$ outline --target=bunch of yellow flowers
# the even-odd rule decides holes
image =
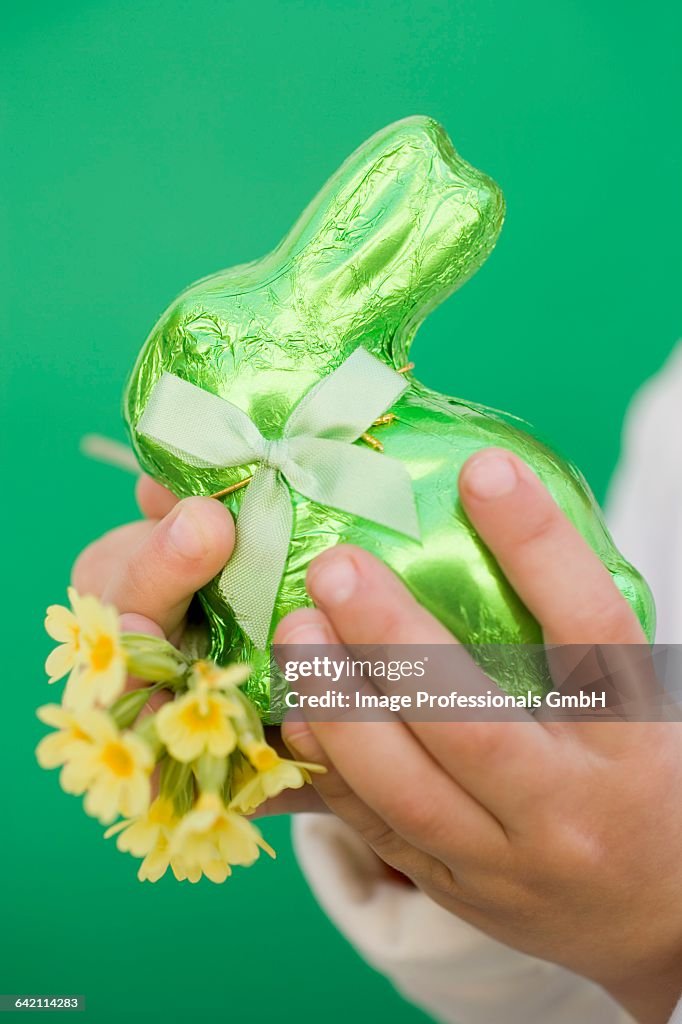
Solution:
[[[35,755],[43,769],[61,767],[60,782],[65,792],[84,796],[84,810],[108,827],[105,837],[116,835],[118,848],[142,859],[137,878],[156,882],[170,867],[176,879],[197,882],[203,875],[217,883],[225,881],[234,865],[251,865],[262,851],[275,855],[247,814],[286,788],[301,788],[321,766],[283,759],[266,741],[259,714],[240,687],[250,673],[243,663],[222,667],[205,660],[191,659],[162,638],[121,632],[117,610],[71,588],[68,592],[71,607],[50,606],[45,623],[48,634],[59,643],[45,663],[50,684],[67,677],[61,705],[51,703],[37,710],[39,719],[56,730],[39,742]],[[155,711],[149,706],[150,696],[162,690],[170,698]],[[145,684],[132,689],[127,686],[129,676]]]

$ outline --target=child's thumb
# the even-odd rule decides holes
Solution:
[[[234,524],[228,509],[216,500],[204,497],[190,497],[178,503],[174,508],[124,560],[112,577],[102,597],[116,606],[120,613],[139,615],[151,620],[168,636],[180,625],[195,592],[211,580],[223,567],[232,553],[234,542]]]

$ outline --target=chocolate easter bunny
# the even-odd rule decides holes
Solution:
[[[178,495],[213,494],[252,477],[255,463],[225,466],[192,463],[179,451],[139,431],[140,420],[164,372],[227,401],[245,413],[266,439],[279,439],[292,412],[313,387],[331,375],[360,347],[395,371],[407,365],[411,340],[427,313],[471,276],[492,250],[504,219],[504,200],[495,183],[458,157],[442,127],[427,117],[412,117],[387,127],[365,142],[334,174],[277,248],[261,259],[214,274],[188,287],[160,318],[143,347],[128,385],[124,407],[141,466]],[[474,645],[536,644],[542,641],[539,625],[514,592],[467,519],[458,498],[457,475],[464,461],[478,449],[492,445],[505,447],[525,459],[602,560],[651,638],[654,621],[653,602],[644,580],[617,552],[590,490],[578,470],[497,412],[431,391],[407,371],[404,391],[385,413],[394,414],[390,422],[370,429],[384,448],[373,457],[398,460],[409,474],[419,522],[419,540],[363,516],[314,501],[290,487],[293,516],[291,539],[270,622],[270,635],[286,612],[308,603],[304,573],[313,556],[341,541],[361,545],[391,566],[414,594],[461,642]],[[218,660],[248,659],[256,666],[248,691],[265,715],[269,708],[268,652],[257,648],[236,620],[216,579],[199,595],[210,625],[211,655]],[[488,662],[486,666],[506,690],[526,689],[522,663],[514,670]],[[237,515],[249,485],[230,492],[224,499]],[[258,565],[254,563],[253,586],[258,587]]]

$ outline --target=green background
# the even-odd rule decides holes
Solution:
[[[62,599],[73,556],[87,540],[135,514],[130,477],[79,456],[79,437],[89,430],[124,439],[118,405],[125,377],[149,328],[173,295],[191,280],[271,248],[324,179],[352,149],[377,128],[411,113],[428,113],[445,123],[462,155],[498,179],[507,196],[509,215],[499,246],[481,273],[427,321],[413,349],[420,377],[441,390],[519,413],[581,466],[601,498],[617,453],[622,415],[635,386],[660,365],[680,329],[680,5],[589,0],[365,3],[69,0],[50,4],[16,4],[4,11],[0,60],[4,103],[1,218],[2,304],[0,363],[2,395],[4,627],[3,636],[0,992],[84,992],[94,1021],[118,1021],[130,1008],[173,1022],[195,1019],[416,1021],[421,1017],[359,960],[317,909],[293,861],[285,818],[264,824],[280,858],[237,873],[226,886],[137,885],[134,864],[101,839],[101,829],[34,764],[32,750],[41,732],[32,709],[49,698],[41,666],[49,646],[40,626],[45,605]]]

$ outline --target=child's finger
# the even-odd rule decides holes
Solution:
[[[147,520],[141,520],[113,529],[90,544],[79,554],[73,566],[71,574],[71,583],[80,594],[91,594],[101,597],[112,576],[128,558],[152,532],[156,524]]]
[[[473,696],[498,691],[494,683],[479,669],[439,622],[419,604],[390,569],[376,557],[356,547],[338,545],[316,558],[308,571],[307,584],[312,597],[325,614],[342,642],[361,660],[365,657],[362,645],[387,645],[393,656],[407,657],[410,644],[414,659],[431,658],[428,688],[433,693],[451,693],[454,674],[459,692]],[[514,825],[526,804],[550,786],[559,761],[554,738],[522,709],[497,709],[486,717],[485,711],[458,716],[454,707],[449,721],[445,712],[441,721],[419,720],[409,709],[401,716],[430,756],[474,799],[506,825]],[[386,690],[383,678],[377,677],[375,687]]]
[[[362,837],[380,858],[398,870],[405,872],[416,858],[423,864],[430,860],[429,855],[411,846],[354,792],[330,760],[306,723],[302,722],[292,722],[283,726],[282,734],[294,758],[322,765],[326,768],[325,774],[315,774],[312,778],[313,785],[323,810],[328,810],[347,824]]]
[[[646,643],[645,638],[635,614],[618,590],[609,572],[578,531],[566,517],[537,477],[524,462],[507,450],[490,448],[477,453],[466,462],[458,478],[461,499],[476,530],[495,556],[510,583],[541,624],[547,641],[566,644]]]
[[[143,515],[149,519],[161,519],[170,512],[179,500],[171,491],[155,481],[149,475],[143,474],[137,480],[135,491],[137,503]]]
[[[282,737],[294,759],[321,765],[326,769],[325,774],[314,774],[311,779],[317,797],[322,803],[321,809],[330,811],[357,832],[383,861],[407,875],[414,873],[425,873],[432,858],[426,853],[409,843],[388,824],[376,810],[372,809],[348,783],[342,773],[333,762],[307,722],[292,719],[282,725]],[[312,620],[318,613],[306,614],[297,617],[298,624]],[[281,627],[280,642],[287,644],[287,627]]]
[[[343,643],[350,645],[395,644],[455,644],[456,640],[437,619],[420,605],[394,573],[379,559],[358,547],[344,544],[334,546],[316,557],[311,564],[307,574],[306,586],[315,603],[324,610]]]
[[[389,831],[437,857],[445,822],[457,821],[457,855],[463,859],[480,859],[506,843],[504,832],[496,818],[450,777],[420,744],[405,723],[397,719],[385,721],[356,721],[338,709],[333,720],[321,721],[305,705],[302,709],[311,738],[308,742],[315,742],[341,781],[382,824],[387,835]],[[292,646],[297,652],[309,645],[317,651],[327,644],[342,650],[342,641],[328,617],[318,610],[302,609],[291,613],[277,626],[274,645]],[[300,729],[299,723],[285,723],[282,733],[286,743],[300,748],[302,740],[295,732]],[[326,775],[315,779],[315,786],[328,803],[324,788],[331,784]],[[339,686],[351,685],[349,680],[342,676]]]
[[[318,792],[310,785],[305,785],[302,789],[285,790],[276,796],[267,800],[256,809],[250,816],[254,819],[283,815],[306,813],[327,813],[328,809]]]
[[[191,497],[179,502],[170,514],[160,521],[140,544],[122,563],[105,589],[103,599],[114,604],[120,612],[142,615],[158,624],[167,636],[178,627],[195,592],[211,580],[223,567],[232,553],[234,542],[234,523],[228,510],[217,501],[204,497]]]

